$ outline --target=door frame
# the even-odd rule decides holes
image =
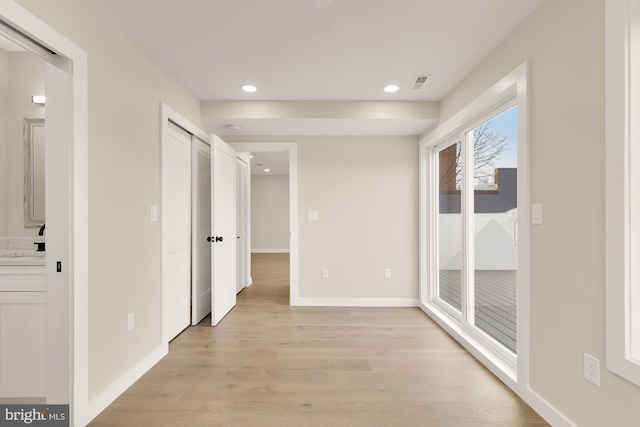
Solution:
[[[239,152],[265,152],[288,151],[289,155],[289,217],[290,239],[290,306],[300,306],[299,288],[298,277],[299,273],[299,245],[298,230],[299,226],[298,211],[298,184],[297,143],[293,142],[236,142],[234,143],[228,143]]]
[[[56,197],[62,197],[63,203],[50,204],[48,216],[65,218],[65,226],[58,232],[48,229],[47,238],[51,244],[47,254],[47,277],[48,287],[54,287],[60,291],[47,296],[47,329],[49,353],[47,403],[70,404],[70,423],[83,425],[91,419],[88,388],[89,363],[88,352],[88,119],[88,72],[86,52],[24,8],[11,0],[3,2],[0,19],[17,31],[55,52],[61,59],[47,70],[47,92],[55,97],[47,104],[57,106],[55,113],[49,113],[48,125],[51,132],[47,135],[65,142],[57,147],[56,157],[46,159],[47,169],[56,168]],[[62,261],[62,274],[55,272],[56,261]],[[27,43],[24,47],[37,54],[37,50]],[[7,33],[16,33],[7,29]]]
[[[166,104],[161,102],[160,107],[161,111],[160,130],[161,139],[159,149],[161,151],[163,145],[169,137],[169,120],[188,132],[202,140],[206,143],[210,144],[210,136]],[[162,248],[158,255],[160,259],[161,296],[161,334],[162,340],[161,344],[164,351],[168,352],[168,348],[170,339],[167,335],[164,325],[164,318],[165,314],[164,309],[168,293],[167,282],[162,275],[163,270],[162,255]],[[162,182],[160,182],[160,193],[162,196]],[[160,209],[160,219],[162,222],[162,209]],[[160,197],[160,206],[162,206],[162,197]],[[161,233],[161,249],[162,247],[162,231]],[[159,180],[162,181],[162,172]],[[190,185],[192,188],[192,181],[190,180]]]

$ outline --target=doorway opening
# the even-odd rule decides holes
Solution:
[[[251,207],[252,216],[251,239],[251,252],[258,257],[252,255],[251,265],[260,258],[260,254],[283,253],[288,249],[289,283],[289,305],[297,305],[298,295],[298,206],[297,183],[297,143],[242,143],[230,144],[239,152],[247,152],[253,155],[251,170],[252,179],[251,190],[251,197],[252,203],[258,200],[253,198],[258,195],[261,186],[269,187],[275,194],[279,194],[280,202],[271,204],[272,208],[282,212],[284,202],[282,190],[286,184],[288,188],[288,213],[288,224],[283,224],[281,220],[282,215],[275,217],[271,215],[266,216],[256,215],[255,205]],[[271,172],[276,172],[271,161],[281,163],[283,158],[288,164],[288,178],[279,171],[277,176]],[[255,229],[256,221],[264,221],[260,228],[266,232],[258,235]],[[282,228],[288,226],[288,235],[282,239]],[[277,222],[269,227],[269,220]],[[276,230],[274,235],[268,232]],[[289,247],[283,247],[287,242]],[[269,247],[275,245],[280,247]]]
[[[45,131],[45,199],[56,203],[46,203],[46,239],[45,262],[46,289],[53,292],[42,292],[43,302],[46,306],[46,321],[38,327],[45,329],[47,350],[45,392],[46,404],[70,404],[70,423],[84,424],[89,418],[88,377],[88,257],[87,111],[87,62],[86,53],[26,10],[14,2],[5,2],[0,13],[0,35],[45,60],[45,94],[46,99],[47,113]]]

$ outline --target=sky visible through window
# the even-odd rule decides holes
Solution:
[[[495,131],[507,137],[505,148],[495,162],[495,168],[513,168],[517,167],[517,114],[518,110],[516,106],[491,120],[492,128]]]

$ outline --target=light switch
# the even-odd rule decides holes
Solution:
[[[532,224],[540,225],[543,224],[542,204],[532,204],[531,209],[531,216]]]
[[[318,211],[308,211],[308,221],[318,221],[319,219],[319,215]]]
[[[155,205],[151,205],[150,212],[150,217],[152,222],[158,221],[157,220],[157,206]]]

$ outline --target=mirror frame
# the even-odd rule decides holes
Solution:
[[[34,160],[33,156],[34,150],[34,129],[38,127],[45,127],[45,118],[24,118],[23,123],[23,136],[24,158],[24,228],[37,228],[43,225],[45,221],[44,219],[38,219],[34,218]]]

